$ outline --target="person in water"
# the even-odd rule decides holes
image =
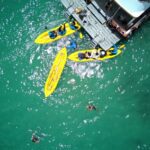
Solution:
[[[78,23],[76,21],[72,21],[70,24],[70,28],[73,30],[77,30],[78,28]]]
[[[77,45],[76,41],[72,40],[68,40],[70,41],[67,41],[66,46],[66,48],[72,50],[73,49],[74,51],[77,47]]]
[[[40,141],[40,136],[39,138],[36,134],[35,136],[35,133],[33,133],[31,139],[31,141],[35,143],[39,143]]]
[[[87,108],[89,111],[96,110],[96,107],[93,105],[91,104],[87,106]]]
[[[51,31],[48,33],[50,38],[53,39],[55,39],[57,36],[57,32],[55,31]]]
[[[66,32],[66,27],[65,23],[59,27],[58,30],[58,34],[60,35],[64,35]]]

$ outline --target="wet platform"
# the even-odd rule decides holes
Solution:
[[[66,11],[66,12],[68,15],[72,15],[81,25],[86,31],[90,36],[92,39],[92,41],[94,44],[95,45],[99,44],[101,48],[102,48],[105,50],[109,49],[111,47],[115,44],[120,41],[121,37],[116,33],[113,32],[111,28],[107,25],[107,21],[108,17],[105,13],[99,6],[97,2],[93,0],[92,3],[87,5],[84,0],[61,0],[61,1],[67,10]],[[75,11],[76,8],[79,8],[85,11],[86,12],[86,16],[82,19],[81,18]]]

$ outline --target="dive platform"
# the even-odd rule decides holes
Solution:
[[[79,23],[81,25],[91,38],[95,46],[98,45],[105,50],[107,50],[120,41],[122,37],[116,32],[114,32],[112,28],[108,25],[109,16],[104,12],[95,0],[93,0],[89,3],[86,3],[85,0],[61,0],[62,4],[65,6],[66,10],[66,14],[69,16],[71,16],[76,19]],[[80,14],[76,12],[77,8],[79,10],[83,10],[83,12],[84,13]]]

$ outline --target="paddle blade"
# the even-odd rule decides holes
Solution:
[[[118,47],[121,49],[125,47],[125,44],[123,44]]]
[[[83,39],[83,37],[84,37],[82,33],[80,31],[79,36],[80,37],[78,38]]]

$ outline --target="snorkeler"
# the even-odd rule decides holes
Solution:
[[[89,111],[96,110],[96,107],[93,105],[91,104],[87,106],[87,108]]]
[[[66,46],[66,48],[71,50],[71,49],[75,50],[77,48],[77,44],[76,41],[72,40],[68,40],[70,41],[67,41]]]
[[[36,134],[35,136],[35,133],[33,133],[31,139],[31,141],[35,143],[39,143],[40,141],[40,136],[39,138]]]

